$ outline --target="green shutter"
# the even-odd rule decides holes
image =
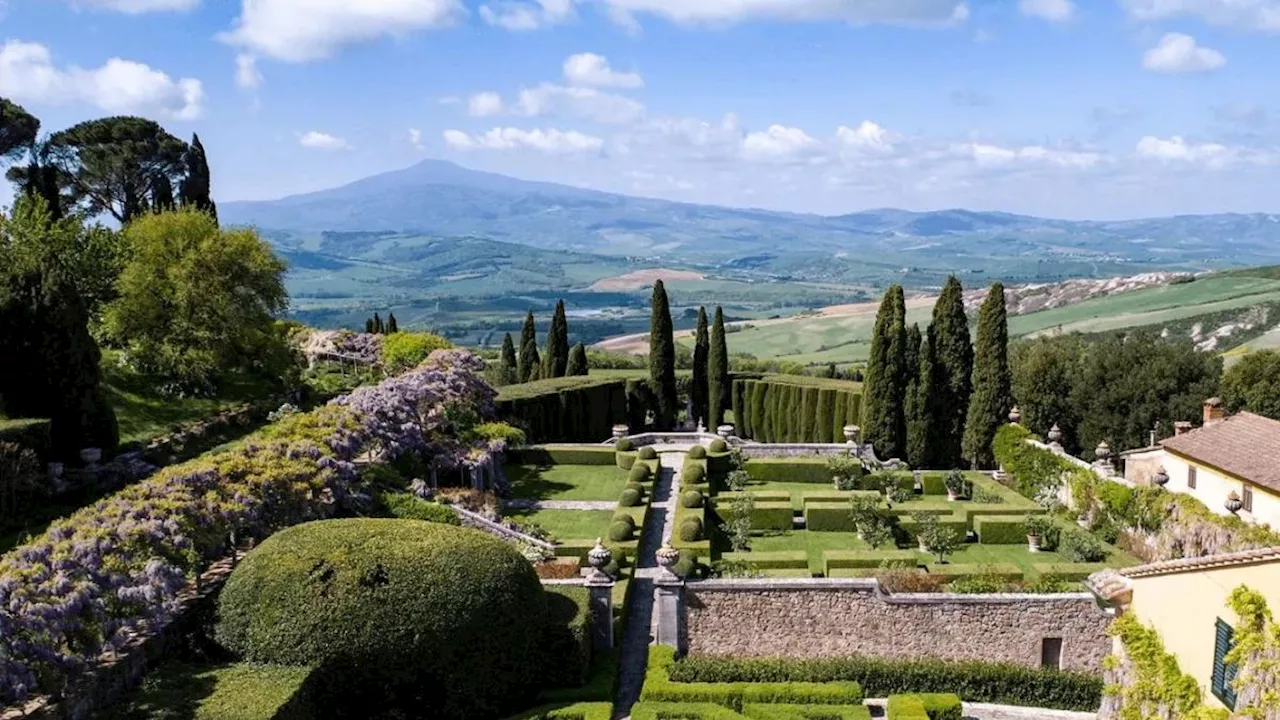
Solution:
[[[1215,648],[1211,681],[1211,692],[1230,709],[1235,710],[1236,694],[1232,683],[1238,670],[1235,665],[1226,663],[1225,658],[1232,648],[1234,631],[1232,627],[1219,618],[1216,623]]]

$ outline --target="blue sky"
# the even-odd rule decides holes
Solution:
[[[994,209],[1073,218],[1107,218],[1229,211],[1280,212],[1280,118],[1273,107],[1280,56],[1280,0],[488,0],[0,0],[0,94],[24,105],[51,130],[112,113],[152,116],[182,138],[198,132],[210,155],[217,200],[262,199],[325,188],[428,158],[448,159],[470,167],[606,190],[689,201],[833,214],[874,207]]]

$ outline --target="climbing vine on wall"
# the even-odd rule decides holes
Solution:
[[[1112,623],[1109,633],[1121,640],[1121,650],[1105,659],[1104,668],[1107,681],[1102,718],[1112,720],[1227,720],[1228,712],[1204,707],[1202,690],[1194,678],[1183,673],[1175,656],[1166,650],[1158,633],[1154,629],[1144,626],[1133,614],[1124,614]]]
[[[1237,702],[1237,716],[1262,720],[1280,720],[1280,625],[1276,624],[1266,599],[1261,593],[1243,585],[1234,590],[1227,603],[1239,618],[1235,628],[1233,648],[1225,660],[1238,668],[1234,683]]]

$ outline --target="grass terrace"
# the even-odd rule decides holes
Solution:
[[[617,500],[627,481],[627,472],[616,466],[586,465],[520,465],[506,465],[505,470],[512,485],[512,497],[542,501],[602,501]]]

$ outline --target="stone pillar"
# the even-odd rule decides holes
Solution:
[[[685,584],[684,580],[674,573],[673,568],[679,559],[681,553],[666,542],[656,555],[661,570],[654,581],[655,589],[655,606],[654,611],[655,625],[654,636],[656,644],[671,647],[679,651],[683,632],[684,612],[683,604]]]
[[[584,582],[588,590],[594,648],[598,652],[606,652],[612,650],[615,644],[614,633],[612,593],[616,581],[603,569],[612,561],[612,553],[598,537],[595,547],[588,554],[588,562],[592,569]]]

